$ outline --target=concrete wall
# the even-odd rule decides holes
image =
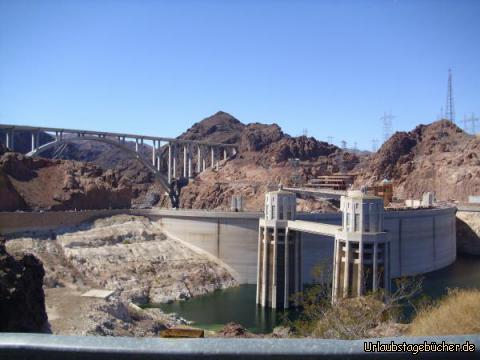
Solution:
[[[385,221],[384,225],[391,242],[391,253],[390,260],[392,277],[415,275],[436,270],[452,264],[456,258],[455,208],[446,208],[442,209],[429,209],[402,211],[390,211],[385,213]]]
[[[257,252],[258,230],[258,217],[234,218],[219,217],[215,218],[191,217],[192,218],[163,216],[158,219],[161,224],[166,234],[169,234],[216,257],[228,265],[236,271],[240,282],[253,284],[256,283]]]
[[[7,234],[24,231],[46,230],[75,225],[98,218],[122,213],[145,216],[160,222],[165,232],[223,261],[238,273],[240,281],[244,283],[256,283],[258,226],[259,213],[237,213],[194,211],[152,210],[93,210],[76,212],[14,213],[0,213],[0,233]],[[394,277],[418,274],[440,269],[454,262],[456,257],[455,208],[441,209],[398,211],[385,212],[385,227],[389,234],[391,245],[391,272]],[[304,281],[311,282],[311,269],[322,261],[331,266],[333,251],[333,238],[310,234],[302,234],[304,263],[303,267]],[[299,214],[298,219],[341,225],[341,214]]]
[[[129,213],[129,210],[89,210],[85,211],[70,211],[34,212],[0,212],[0,234],[8,235],[19,232],[34,231],[46,231],[55,229],[61,227],[66,227],[78,225],[83,222],[90,221],[96,218],[106,217],[120,214]]]
[[[396,277],[420,274],[440,269],[453,263],[456,257],[455,208],[446,208],[442,209],[428,209],[401,211],[389,211],[385,213],[384,226],[391,242],[391,253],[390,260],[392,277]],[[331,269],[334,243],[333,238],[309,234],[302,234],[304,263],[303,268],[305,281],[309,282],[312,280],[311,271],[315,265],[320,263],[325,264]],[[337,214],[318,214],[307,216],[308,220],[341,225],[341,216]]]

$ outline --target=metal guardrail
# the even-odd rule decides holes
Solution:
[[[50,360],[89,359],[249,359],[344,359],[386,358],[393,359],[416,357],[414,358],[438,358],[445,359],[476,358],[480,357],[480,335],[429,337],[404,337],[358,340],[292,339],[226,339],[218,338],[196,339],[127,338],[104,337],[98,336],[64,336],[43,334],[3,333],[0,337],[0,359],[46,359]],[[382,344],[403,343],[419,345],[432,342],[454,344],[470,344],[475,346],[475,352],[420,352],[414,356],[411,352],[364,352],[364,342],[378,343]]]

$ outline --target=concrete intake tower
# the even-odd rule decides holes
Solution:
[[[265,197],[265,219],[259,226],[257,280],[257,288],[256,303],[264,307],[279,308],[288,308],[292,294],[302,291],[303,278],[302,280],[301,241],[300,233],[295,231],[289,231],[287,222],[296,220],[296,195],[283,190],[281,186],[279,190],[267,193]]]
[[[390,264],[390,243],[384,228],[384,207],[382,198],[367,195],[360,191],[348,191],[347,196],[342,196],[340,206],[342,213],[342,227],[311,221],[297,220],[295,193],[284,191],[280,186],[279,190],[267,193],[265,199],[265,217],[259,221],[257,281],[257,294],[256,303],[264,307],[279,308],[289,308],[292,294],[302,291],[303,285],[303,277],[302,232],[324,235],[335,238],[333,253],[332,301],[348,297],[360,296],[380,288],[389,291],[391,279]]]

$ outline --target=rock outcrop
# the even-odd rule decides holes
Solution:
[[[0,240],[0,332],[43,332],[48,331],[48,326],[45,302],[44,292],[42,287],[44,274],[44,270],[41,262],[31,254],[26,254],[18,260],[6,252],[4,240]]]
[[[459,253],[471,255],[480,255],[480,212],[457,211],[456,218],[457,247],[458,254]]]
[[[148,303],[159,303],[188,298],[236,285],[236,281],[226,269],[178,242],[163,235],[160,225],[145,218],[135,216],[119,215],[109,218],[101,219],[70,229],[62,229],[46,235],[47,239],[29,237],[9,240],[8,245],[9,251],[20,254],[28,249],[44,262],[46,271],[45,285],[49,287],[58,287],[97,288],[115,290],[119,297],[125,301],[143,304]]]
[[[132,195],[131,186],[128,182],[121,180],[121,175],[113,170],[105,171],[95,165],[73,161],[51,160],[43,158],[30,158],[18,153],[7,152],[0,156],[0,196],[0,210],[32,210],[45,209],[49,210],[127,208],[131,206]]]
[[[466,201],[469,195],[480,193],[480,138],[467,134],[455,125],[445,120],[441,120],[428,125],[420,125],[410,132],[397,132],[380,148],[378,152],[364,159],[354,170],[359,176],[356,182],[357,186],[374,184],[386,178],[392,180],[394,185],[394,196],[401,199],[412,198],[420,198],[423,192],[435,191],[438,200],[449,200]]]
[[[335,146],[306,136],[292,137],[282,132],[281,128],[275,124],[268,125],[255,123],[245,125],[227,113],[219,112],[214,115],[201,121],[181,135],[182,139],[217,141],[237,144],[240,153],[227,161],[220,161],[218,171],[214,168],[203,173],[182,190],[181,201],[181,206],[187,208],[216,209],[229,209],[231,196],[235,194],[240,194],[244,197],[245,208],[251,210],[261,210],[263,207],[264,193],[278,187],[279,183],[290,184],[294,174],[304,181],[312,177],[329,174],[343,170],[351,170],[359,161],[357,156],[343,151]],[[324,211],[332,209],[329,205],[312,199],[303,199],[305,209]],[[297,158],[300,162],[300,167],[294,167],[289,160]]]

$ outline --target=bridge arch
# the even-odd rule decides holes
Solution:
[[[90,140],[108,144],[113,146],[119,149],[131,157],[135,159],[145,166],[148,170],[152,172],[167,192],[169,190],[169,186],[167,177],[158,170],[147,160],[139,153],[131,149],[123,143],[105,137],[89,136],[80,136],[78,137],[64,138],[58,139],[42,145],[38,147],[26,154],[26,156],[30,157],[37,156],[45,151],[61,144],[69,143],[73,143],[77,141],[85,141]]]

